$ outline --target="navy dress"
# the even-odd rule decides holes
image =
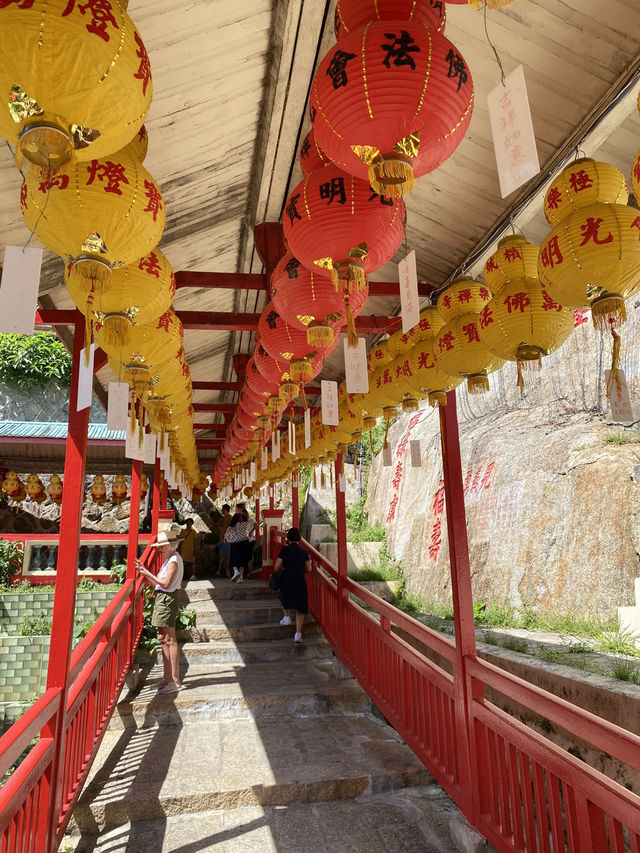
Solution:
[[[283,564],[283,571],[279,597],[283,608],[287,610],[295,610],[304,614],[308,613],[307,586],[305,576],[305,563],[310,559],[309,555],[296,541],[285,546],[278,555]]]

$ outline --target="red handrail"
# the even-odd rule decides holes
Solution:
[[[142,629],[144,580],[137,578],[125,583],[72,654],[70,666],[70,688],[65,709],[60,708],[60,689],[50,689],[0,737],[0,779],[6,772],[36,737],[40,739],[0,790],[0,848],[3,853],[43,853],[58,846],[87,776],[132,661]],[[46,836],[51,806],[50,775],[57,744],[46,734],[55,729],[54,720],[61,712],[64,716],[64,767],[61,804],[54,822],[56,828],[55,844]],[[150,567],[158,558],[148,546],[141,559]]]
[[[311,611],[337,654],[382,712],[469,819],[499,851],[538,853],[640,853],[640,797],[591,767],[484,698],[488,687],[576,736],[595,749],[608,754],[636,770],[640,769],[640,737],[471,655],[463,658],[464,671],[450,673],[439,664],[455,664],[455,642],[433,631],[339,573],[318,551],[305,542],[304,547],[311,554],[312,571],[308,581]],[[467,719],[461,729],[453,688],[455,678],[469,679]],[[464,731],[472,763],[471,778],[460,778],[458,732]],[[417,649],[393,632],[396,627],[417,644]],[[346,591],[341,609],[338,605],[339,587]],[[372,611],[368,613],[354,598]],[[426,648],[433,659],[419,649]]]

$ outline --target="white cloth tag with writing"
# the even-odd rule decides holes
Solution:
[[[39,287],[43,250],[39,248],[27,248],[7,246],[5,251],[0,288],[0,333],[33,334]]]

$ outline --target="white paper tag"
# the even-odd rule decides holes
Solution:
[[[125,452],[125,456],[130,459],[135,460],[144,461],[144,443],[139,441],[139,435],[138,420],[134,421],[132,430],[131,422],[129,418],[127,426]]]
[[[345,368],[346,390],[349,394],[354,393],[365,394],[369,392],[369,386],[367,365],[366,342],[364,338],[358,338],[358,344],[354,347],[349,346],[347,338],[344,338],[344,356]]]
[[[620,384],[619,388],[617,382],[611,380],[611,370],[604,370],[605,380],[611,411],[611,421],[625,425],[630,425],[634,423],[635,419],[632,405],[624,371],[619,370]]]
[[[391,450],[391,446],[382,449],[382,463],[384,467],[390,467],[392,463]]]
[[[156,454],[156,436],[152,433],[144,433],[143,454],[143,462],[150,465],[155,464]]]
[[[261,470],[266,470],[268,463],[268,453],[266,445],[262,447],[261,456]]]
[[[77,412],[90,407],[92,401],[93,385],[93,370],[95,350],[95,344],[91,344],[89,351],[89,363],[86,362],[84,348],[80,355],[80,359],[78,379]]]
[[[251,461],[250,466],[250,478],[252,483],[256,481],[257,475],[257,465],[255,461]]]
[[[129,387],[127,383],[116,382],[108,383],[107,430],[126,430],[128,417]]]
[[[321,416],[323,424],[336,426],[339,424],[338,409],[338,387],[337,382],[328,380],[321,380]]]
[[[540,171],[534,131],[530,111],[523,68],[521,64],[505,78],[505,85],[500,84],[488,94],[489,115],[502,198],[506,197]]]
[[[307,450],[311,445],[311,424],[310,422],[311,414],[309,409],[306,409],[304,413],[304,446]]]
[[[33,334],[37,304],[43,250],[38,248],[26,248],[6,246],[0,288],[0,333]]]
[[[289,453],[294,456],[296,455],[296,445],[295,426],[293,421],[289,419],[288,424],[288,445]]]
[[[272,460],[277,461],[280,457],[280,437],[279,430],[277,429],[272,432]]]
[[[412,250],[398,265],[399,283],[401,305],[402,327],[403,333],[407,332],[420,322],[420,315],[416,261],[415,251]]]
[[[421,467],[422,460],[421,457],[421,447],[420,440],[410,440],[410,453],[411,463],[412,467],[417,468]]]

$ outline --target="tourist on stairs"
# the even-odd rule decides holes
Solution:
[[[159,694],[171,694],[181,689],[179,670],[179,652],[175,624],[179,611],[178,591],[182,583],[184,568],[182,557],[178,553],[180,526],[172,523],[166,530],[159,532],[156,540],[151,546],[159,549],[163,562],[157,576],[147,570],[141,562],[136,559],[136,570],[145,578],[148,583],[154,586],[155,592],[151,624],[157,628],[161,647],[164,671]]]
[[[296,625],[294,643],[302,643],[302,630],[305,616],[308,612],[308,601],[305,574],[311,571],[310,555],[299,545],[301,536],[298,528],[292,527],[287,534],[287,543],[278,555],[275,565],[275,571],[283,568],[279,596],[285,615],[279,624],[284,625],[291,625],[290,611],[295,611],[295,621]]]
[[[247,517],[244,504],[237,504],[236,510],[225,535],[225,542],[230,543],[230,552],[229,563],[233,570],[232,582],[242,582],[248,571],[249,549],[249,535],[255,521]]]
[[[193,527],[194,523],[193,518],[187,518],[185,523],[186,529],[181,532],[179,536],[180,539],[179,552],[183,560],[185,573],[189,580],[197,580],[195,568],[195,555],[197,540],[197,534]]]

